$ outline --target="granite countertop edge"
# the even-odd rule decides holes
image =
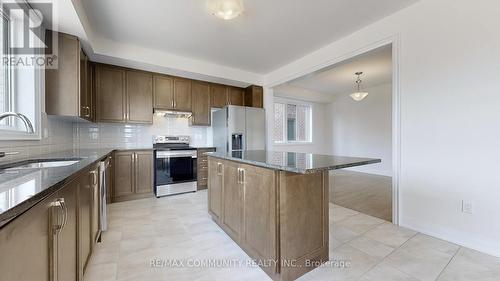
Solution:
[[[79,166],[74,170],[67,173],[54,183],[47,184],[45,188],[27,199],[6,210],[2,213],[0,213],[0,229],[39,203],[59,190],[74,179],[80,173],[109,155],[115,151],[149,150],[153,150],[153,147],[139,147],[135,148],[109,148],[87,149],[64,151],[46,154],[32,159],[37,160],[49,159],[53,158],[62,159],[84,157],[79,161]],[[83,157],[82,151],[95,153],[91,155],[92,156]],[[4,164],[1,166],[7,166],[10,164]]]
[[[308,174],[320,172],[325,171],[334,170],[365,165],[379,163],[381,162],[381,159],[369,159],[364,161],[360,161],[353,163],[343,164],[333,165],[335,166],[330,165],[322,167],[307,169],[297,168],[278,165],[245,159],[238,158],[219,154],[211,152],[207,152],[206,155],[216,158],[237,162],[248,164],[260,167],[296,173],[301,174]]]

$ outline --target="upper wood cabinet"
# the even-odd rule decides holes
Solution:
[[[217,84],[210,84],[210,91],[211,107],[217,108],[221,108],[227,105],[228,99],[228,86]]]
[[[192,109],[191,89],[192,85],[192,81],[188,79],[178,78],[174,78],[174,110],[183,111],[191,111]]]
[[[231,105],[244,106],[244,90],[240,88],[234,87],[229,87],[228,94],[228,105]]]
[[[134,71],[127,71],[126,75],[127,109],[127,121],[131,123],[153,123],[153,81],[152,74],[146,72]]]
[[[100,64],[96,66],[96,72],[97,120],[101,122],[136,123],[151,124],[153,112],[153,85],[152,74],[146,72],[131,70],[114,66]]]
[[[196,81],[192,81],[192,111],[193,115],[191,116],[190,121],[191,125],[204,126],[209,126],[211,123],[211,118],[210,95],[210,87],[208,83]]]
[[[263,88],[259,86],[251,85],[245,89],[245,106],[252,107],[263,108]]]
[[[125,122],[127,116],[126,113],[127,106],[126,89],[126,81],[125,83],[126,75],[125,70],[121,68],[99,64],[96,68],[96,84],[97,106],[97,120],[101,122]]]
[[[81,48],[80,43],[77,37],[67,34],[48,31],[58,38],[58,52],[57,69],[45,69],[45,105],[47,114],[74,117],[78,117],[89,121],[93,120],[92,111],[93,103],[91,89],[91,84],[90,63],[87,57]]]
[[[173,77],[162,75],[153,75],[153,84],[154,106],[155,109],[163,109],[172,110],[174,107],[174,81]]]
[[[164,75],[153,75],[153,85],[154,107],[156,109],[168,110],[183,111],[192,111],[192,98],[191,96],[192,80]]]

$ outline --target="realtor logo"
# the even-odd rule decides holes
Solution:
[[[0,35],[2,43],[1,47],[2,51],[2,65],[13,67],[35,67],[56,68],[55,62],[57,58],[56,54],[57,48],[57,37],[49,30],[54,30],[53,11],[53,3],[45,1],[5,1],[1,0],[1,12],[2,18]]]

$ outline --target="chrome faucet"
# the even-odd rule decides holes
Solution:
[[[4,113],[0,113],[0,121],[4,119],[5,118],[12,117],[16,117],[22,120],[26,128],[26,132],[30,134],[34,134],[34,131],[33,126],[30,120],[24,115],[20,113],[10,112],[6,112]]]

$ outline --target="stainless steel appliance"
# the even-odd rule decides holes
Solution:
[[[233,106],[229,105],[220,110],[213,113],[213,118],[212,122],[213,126],[214,145],[218,151],[226,151],[236,157],[240,157],[243,150],[265,150],[266,144],[266,137],[265,110],[260,108]]]
[[[110,161],[109,157],[99,163],[99,219],[100,223],[101,231],[107,231],[107,194],[108,185],[110,182],[110,176],[109,172],[110,166]]]
[[[195,192],[197,189],[197,149],[189,147],[189,142],[190,138],[187,136],[155,136],[153,143],[155,159],[155,196],[159,197],[189,192]]]

